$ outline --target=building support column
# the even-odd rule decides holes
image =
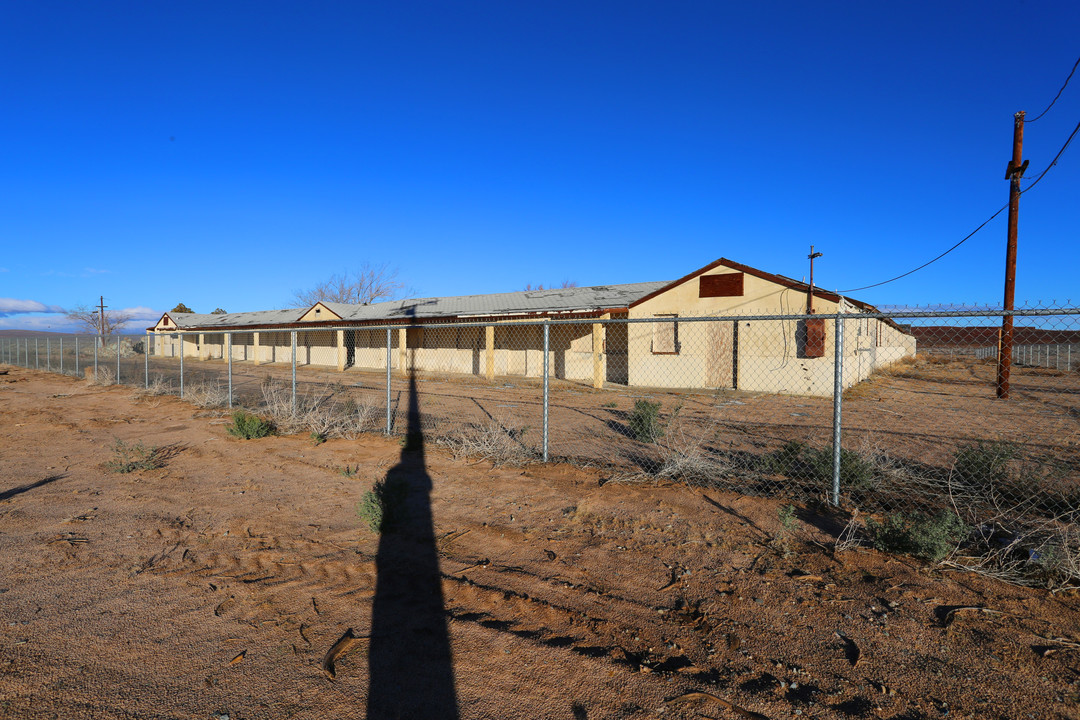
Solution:
[[[223,350],[223,359],[228,359],[231,363],[232,355],[232,333],[224,333]]]
[[[398,368],[402,375],[408,375],[407,350],[407,328],[398,328],[398,344],[399,348]]]
[[[209,353],[205,341],[205,334],[200,332],[198,336],[199,340],[198,359],[201,361],[206,361],[209,357]]]
[[[344,372],[345,368],[346,357],[345,340],[344,342],[345,330],[336,330],[337,346],[337,368],[338,372]]]
[[[257,366],[260,365],[261,358],[260,345],[260,333],[256,330],[253,334],[253,364]]]
[[[592,348],[593,370],[593,387],[596,389],[602,389],[604,381],[604,361],[603,354],[606,337],[606,325],[595,322],[592,326]],[[611,318],[610,314],[603,314],[599,319],[607,320]]]
[[[494,343],[495,327],[492,325],[485,327],[485,374],[488,380],[493,380],[495,374]]]

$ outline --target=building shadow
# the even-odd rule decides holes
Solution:
[[[368,720],[420,718],[435,720],[458,718],[457,699],[430,500],[432,481],[426,469],[423,435],[418,401],[415,371],[410,371],[407,431],[399,462],[389,470],[383,482],[383,497],[403,509],[381,533],[376,559],[377,576],[372,617],[369,663],[370,683],[366,716]]]

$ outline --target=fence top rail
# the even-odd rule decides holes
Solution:
[[[409,324],[346,326],[331,325],[316,327],[251,330],[184,330],[155,334],[161,336],[192,335],[199,334],[213,336],[259,332],[297,332],[378,331],[418,328],[513,327],[608,324],[637,324],[675,321],[679,323],[796,320],[816,319],[829,320],[857,320],[866,319],[901,320],[943,318],[975,318],[1032,317],[1039,318],[1080,316],[1080,308],[1061,308],[1053,309],[920,311],[890,312],[860,312],[844,313],[727,315],[636,318],[543,319],[472,322],[424,322]]]

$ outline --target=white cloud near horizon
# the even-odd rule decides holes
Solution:
[[[46,305],[40,302],[32,300],[23,300],[11,298],[0,298],[0,317],[17,314],[34,313],[49,313],[53,314],[65,312],[62,307],[53,305]]]
[[[79,333],[85,332],[84,328],[73,322],[62,314],[66,311],[58,306],[49,306],[37,301],[0,298],[0,329],[13,329]],[[143,306],[118,309],[118,312],[129,315],[130,319],[121,330],[124,332],[140,332],[145,328],[154,324],[164,312]]]

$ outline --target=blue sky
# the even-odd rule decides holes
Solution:
[[[849,3],[761,2],[280,2],[86,3],[39,0],[5,3],[0,10],[0,134],[0,328],[64,328],[58,309],[97,302],[135,311],[137,328],[182,301],[199,312],[287,307],[295,291],[365,263],[390,265],[419,296],[515,291],[530,283],[602,284],[674,279],[721,256],[798,279],[806,275],[809,245],[824,253],[814,275],[822,287],[843,290],[879,282],[919,265],[959,240],[1006,202],[1013,112],[1037,114],[1050,102],[1080,54],[1080,5],[1072,1]],[[1080,152],[1079,140],[1021,204],[1017,298],[1022,301],[1078,301]],[[1005,213],[947,258],[904,280],[853,295],[877,304],[996,303],[1001,300],[1005,242]],[[1080,77],[1075,77],[1051,112],[1025,130],[1030,179],[1048,164],[1080,119]]]

